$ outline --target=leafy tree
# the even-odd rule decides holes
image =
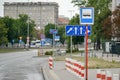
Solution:
[[[16,19],[14,25],[13,26],[15,27],[16,35],[15,37],[18,41],[19,37],[22,37],[22,39],[25,43],[26,41],[26,39],[28,35],[28,26],[29,26],[29,37],[32,38],[33,36],[33,34],[35,30],[34,29],[35,25],[34,21],[31,20],[28,16],[29,15],[24,14],[20,14],[18,19]],[[29,21],[29,22],[28,23],[28,21]],[[29,25],[28,25],[28,24],[29,24]]]
[[[7,34],[8,28],[6,28],[4,23],[2,19],[0,19],[0,31],[1,29],[0,34],[0,45],[3,44],[7,44],[8,43]]]
[[[113,34],[112,37],[116,37],[118,39],[118,41],[120,41],[120,5],[118,6],[117,7],[116,10],[113,13],[111,18],[112,18],[112,24],[114,25],[112,26],[112,33]],[[113,17],[113,18],[112,18]]]
[[[7,35],[8,41],[11,42],[13,38],[14,40],[15,37],[15,33],[16,35],[15,28],[13,25],[15,22],[15,20],[11,18],[10,19],[7,15],[6,17],[2,18],[6,28],[8,28]]]
[[[113,11],[114,12],[110,15],[112,16],[109,16],[103,21],[102,26],[103,24],[102,29],[102,35],[104,35],[104,39],[109,40],[109,41],[113,38],[117,38],[117,41],[120,41],[120,5],[115,9],[117,10]]]
[[[83,42],[84,42],[84,36],[73,36],[72,40],[75,48],[75,45],[79,44]],[[79,25],[79,15],[77,14],[70,20],[69,24],[72,25]],[[78,49],[78,45],[76,48]]]
[[[47,38],[51,38],[52,40],[53,36],[52,33],[51,35],[49,31],[51,30],[49,29],[55,29],[56,25],[55,27],[55,24],[53,24],[49,23],[49,24],[45,26],[45,35]]]
[[[65,26],[59,26],[58,29],[58,34],[60,37],[60,41],[63,45],[64,43],[66,38],[65,33]]]
[[[20,18],[14,19],[7,16],[2,18],[1,17],[1,22],[5,23],[4,24],[4,28],[7,28],[7,34],[5,35],[9,42],[10,42],[14,39],[17,43],[19,39],[19,37],[22,37],[23,42],[26,42],[27,33],[28,23],[28,18],[29,20],[29,28],[30,38],[32,38],[33,37],[35,33],[35,28],[34,30],[35,24],[35,22],[30,19],[29,19],[28,15],[24,14],[20,14],[19,17]]]
[[[71,3],[74,3],[75,6],[85,6],[86,4],[86,0],[72,0]]]
[[[112,1],[110,0],[88,0],[87,4],[83,3],[85,2],[81,0],[72,0],[72,4],[73,2],[75,5],[79,7],[79,6],[84,5],[88,7],[94,7],[95,17],[94,21],[95,21],[93,26],[91,27],[93,27],[92,30],[93,28],[92,32],[92,36],[91,37],[94,42],[97,42],[96,49],[100,49],[100,43],[101,41],[100,40],[105,36],[103,35],[102,34],[102,24],[105,18],[107,18],[110,14],[110,10],[108,8],[108,4]],[[76,4],[77,2],[79,4]]]
[[[111,39],[112,35],[112,28],[111,17],[110,16],[104,20],[102,24],[102,35],[104,39],[109,41]]]

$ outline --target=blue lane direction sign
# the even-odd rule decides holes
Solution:
[[[69,36],[85,36],[86,34],[86,26],[74,25],[67,25],[66,28],[66,35]],[[88,26],[88,35],[92,34],[91,33],[91,28],[92,27]]]
[[[87,25],[85,24],[90,25],[94,24],[94,8],[92,7],[83,7],[81,8],[80,9],[80,24],[83,25]]]

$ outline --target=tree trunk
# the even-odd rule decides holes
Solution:
[[[98,38],[97,41],[96,49],[99,50],[100,50],[100,38]]]
[[[94,40],[94,50],[96,50],[96,45]]]

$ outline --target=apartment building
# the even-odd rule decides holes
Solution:
[[[5,2],[4,5],[4,16],[8,16],[14,18],[18,18],[19,14],[27,14],[30,18],[30,19],[34,20],[36,25],[35,28],[38,29],[44,29],[44,26],[48,24],[49,23],[57,24],[58,20],[58,3],[54,2],[15,2],[9,3],[11,2]]]

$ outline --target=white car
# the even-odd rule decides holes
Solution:
[[[46,46],[50,46],[52,44],[48,43],[43,44]]]

